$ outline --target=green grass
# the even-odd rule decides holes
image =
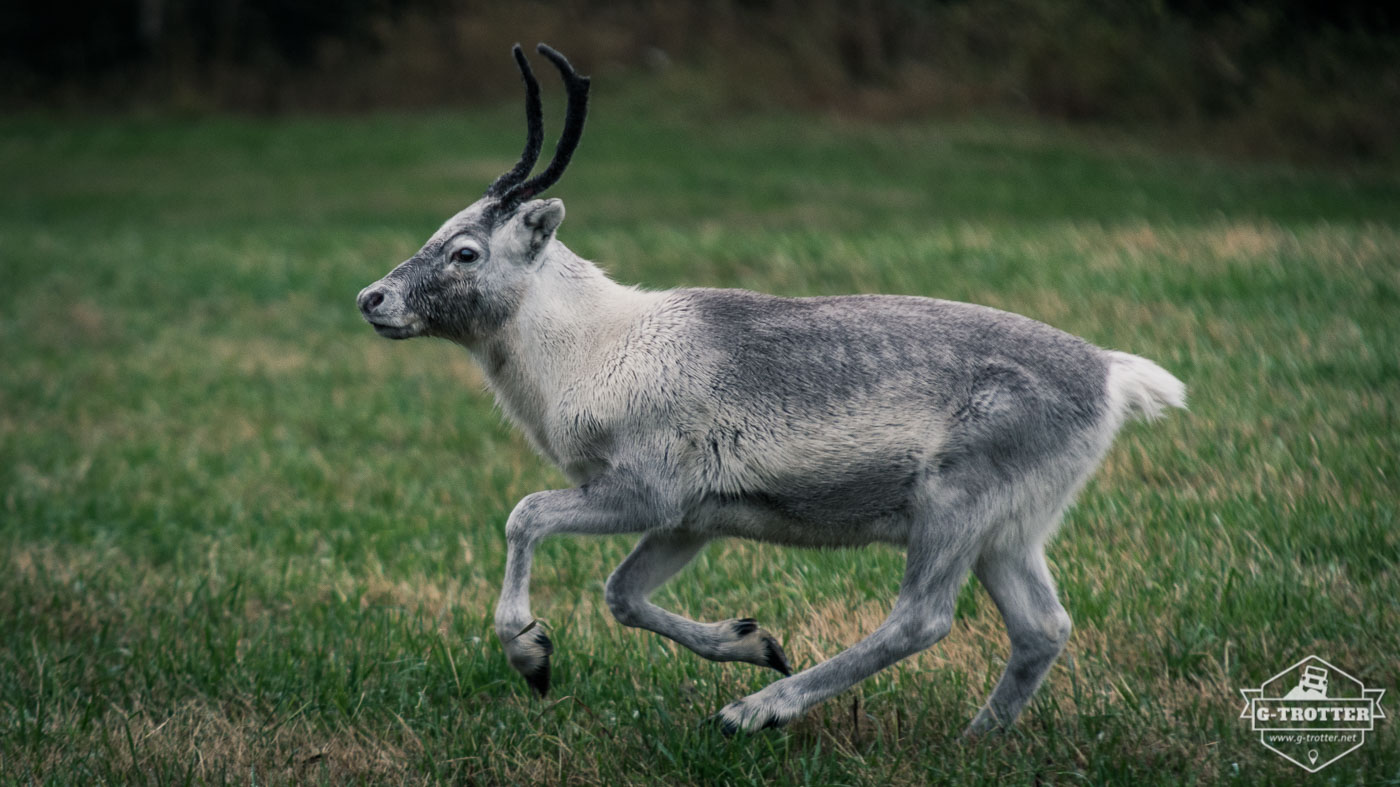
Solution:
[[[796,117],[700,118],[640,93],[600,97],[582,152],[557,194],[570,206],[561,239],[629,283],[750,287],[790,295],[896,291],[979,302],[1035,316],[1100,344],[1151,356],[1189,383],[1193,409],[1159,424],[1129,426],[1049,551],[1075,630],[1069,649],[1014,733],[972,745],[957,738],[998,675],[1007,647],[994,607],[974,582],[962,590],[954,632],[938,646],[821,706],[787,729],[728,741],[701,723],[712,711],[773,679],[751,666],[711,664],[655,636],[615,625],[601,601],[602,583],[629,539],[557,539],[541,547],[532,588],[557,645],[554,696],[540,703],[506,664],[489,626],[503,560],[503,521],[519,497],[563,484],[500,419],[465,353],[442,342],[385,343],[359,321],[352,299],[482,190],[519,150],[519,110],[369,119],[0,121],[0,715],[0,779],[23,783],[739,783],[774,781],[817,784],[1290,782],[1307,775],[1264,749],[1246,729],[1239,692],[1313,652],[1393,695],[1371,741],[1309,782],[1400,783],[1397,487],[1400,471],[1400,174],[1311,171],[1163,153],[1111,135],[984,123],[866,127]],[[779,634],[799,668],[831,655],[879,622],[897,590],[902,556],[892,549],[807,552],[732,542],[713,545],[658,598],[705,620],[751,614]]]

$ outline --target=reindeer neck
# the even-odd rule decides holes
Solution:
[[[550,417],[569,387],[598,368],[602,356],[660,295],[613,282],[603,272],[556,241],[546,251],[542,267],[509,323],[495,336],[472,349],[499,404],[510,420],[523,429],[539,451],[558,464],[561,459],[548,440]]]

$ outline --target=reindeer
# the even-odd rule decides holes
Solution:
[[[555,237],[566,211],[560,199],[537,197],[560,179],[582,136],[590,83],[559,53],[541,43],[537,50],[559,70],[568,95],[566,123],[550,165],[532,178],[543,136],[539,86],[519,45],[512,51],[525,85],[527,136],[521,159],[470,206],[448,220],[417,253],[358,294],[359,311],[379,335],[393,339],[433,335],[461,344],[477,361],[501,408],[542,457],[557,465],[576,487],[532,493],[517,504],[504,524],[508,556],[494,626],[510,663],[542,697],[549,690],[552,643],[531,611],[528,590],[533,550],[555,534],[641,534],[635,548],[606,581],[605,600],[619,623],[659,633],[710,660],[745,662],[776,670],[785,677],[720,709],[715,719],[726,733],[777,726],[896,662],[932,646],[951,630],[956,594],[971,569],[1002,613],[1012,646],[1005,672],[967,731],[974,733],[1012,725],[1066,644],[1072,623],[1058,599],[1043,552],[1062,515],[1129,415],[1157,418],[1166,406],[1185,407],[1185,386],[1144,357],[1105,350],[1039,322],[992,308],[920,297],[868,295],[790,299],[736,289],[685,288],[656,292],[618,284]],[[881,542],[905,547],[908,559],[897,599],[884,623],[849,649],[794,675],[777,638],[749,618],[700,623],[657,606],[648,598],[712,540],[726,536],[803,547],[846,547]]]

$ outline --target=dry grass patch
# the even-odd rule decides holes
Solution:
[[[137,779],[150,770],[168,770],[173,764],[198,779],[216,782],[228,777],[264,784],[292,784],[314,781],[341,784],[363,781],[403,784],[422,783],[414,775],[412,764],[424,749],[420,740],[406,725],[399,729],[363,724],[340,724],[327,729],[301,716],[302,709],[277,717],[234,704],[216,706],[201,698],[182,702],[169,714],[153,714],[140,708],[127,714],[114,710],[105,717],[98,736],[117,737],[111,770]],[[96,740],[85,744],[91,750],[97,750]]]

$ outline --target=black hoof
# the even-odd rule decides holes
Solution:
[[[523,676],[530,687],[542,698],[547,696],[550,685],[551,670],[549,662],[546,660],[534,671]]]
[[[791,675],[792,671],[785,654],[783,650],[776,640],[770,638],[765,640],[765,665],[779,672],[786,677]]]
[[[755,734],[764,730],[784,727],[786,723],[776,718],[770,718],[757,728],[746,729],[736,722],[728,718],[722,712],[715,714],[707,719],[707,724],[717,729],[726,737],[733,737],[739,734]],[[742,701],[736,704],[742,705]]]
[[[550,687],[551,677],[550,657],[554,651],[551,639],[542,631],[537,629],[526,635],[532,637],[533,643],[542,653],[539,663],[531,669],[522,671],[523,676],[531,688],[542,698],[547,696]]]
[[[724,737],[729,738],[734,736],[740,731],[740,727],[734,722],[724,718],[721,714],[716,714],[708,718],[707,724],[719,730]]]

